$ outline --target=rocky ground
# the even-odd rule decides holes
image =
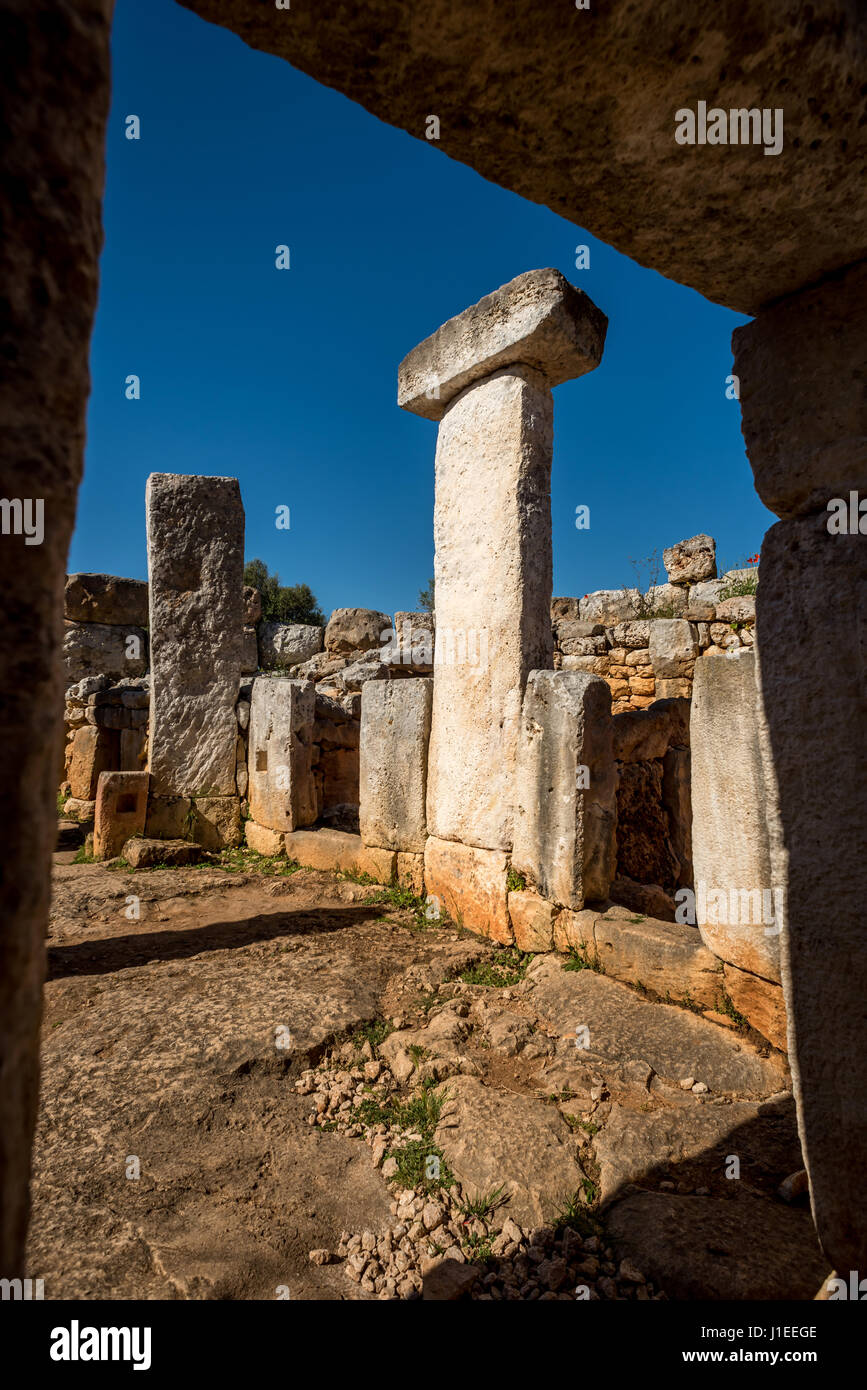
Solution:
[[[577,958],[523,957],[426,918],[407,897],[321,872],[272,873],[273,865],[237,854],[233,866],[142,870],[74,862],[72,852],[57,854],[43,1039],[43,1093],[36,1148],[30,1271],[51,1298],[555,1299],[812,1298],[828,1271],[817,1247],[807,1206],[779,1186],[802,1167],[785,1059],[758,1051],[745,1035],[611,981]]]

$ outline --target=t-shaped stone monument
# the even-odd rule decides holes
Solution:
[[[550,482],[553,440],[553,386],[593,370],[601,360],[607,325],[606,316],[554,268],[524,273],[448,322],[406,356],[398,371],[398,402],[403,408],[440,422],[436,455],[435,516],[436,649],[427,799],[427,823],[430,836],[490,851],[509,851],[512,846],[515,766],[523,696],[530,670],[552,668],[553,658],[550,604],[552,581]]]

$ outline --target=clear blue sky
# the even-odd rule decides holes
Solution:
[[[433,461],[437,426],[397,409],[395,372],[403,355],[444,321],[524,270],[554,265],[589,294],[611,320],[603,364],[594,374],[556,388],[553,485],[554,593],[571,595],[632,582],[631,562],[701,530],[715,535],[721,559],[732,564],[755,551],[773,518],[756,498],[741,436],[738,404],[725,398],[732,329],[746,320],[633,263],[558,216],[488,182],[429,143],[389,127],[339,95],[167,0],[117,0],[100,298],[93,341],[86,467],[68,569],[145,577],[144,487],[152,470],[238,476],[246,511],[246,558],[260,557],[288,583],[309,582],[326,613],[339,605],[410,610],[432,571]],[[575,530],[575,507],[590,505],[591,530]],[[125,116],[141,117],[141,140],[125,139]],[[575,269],[575,246],[591,246],[591,269]],[[125,378],[141,376],[141,400],[125,400]],[[275,269],[275,247],[290,246],[291,270]],[[278,505],[290,506],[291,529],[275,529]]]

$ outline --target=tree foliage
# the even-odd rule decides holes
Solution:
[[[419,607],[424,612],[434,613],[434,597],[435,581],[432,576],[425,588],[419,591],[418,598]]]
[[[290,586],[281,586],[279,574],[269,572],[267,565],[259,559],[253,559],[245,564],[243,577],[244,583],[259,590],[261,597],[263,620],[323,626],[326,621],[314,594],[307,584],[298,584]]]

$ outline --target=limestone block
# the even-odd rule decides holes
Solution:
[[[659,678],[677,678],[692,672],[694,662],[700,650],[694,625],[683,619],[663,619],[651,621],[649,646],[651,662],[655,676]]]
[[[498,850],[488,850],[431,837],[426,842],[424,854],[425,887],[428,896],[437,899],[443,911],[455,921],[469,930],[504,944],[512,944],[513,938],[507,903],[507,854]]]
[[[95,800],[83,799],[69,797],[64,804],[64,816],[68,819],[74,820],[80,823],[87,823],[93,820],[95,812]]]
[[[740,970],[729,964],[724,964],[725,987],[735,1009],[745,1017],[752,1027],[781,1051],[788,1052],[786,1009],[782,986],[768,981],[756,975]]]
[[[424,854],[401,851],[397,854],[396,874],[398,885],[409,889],[418,897],[422,897],[425,891],[424,870]]]
[[[360,753],[358,748],[331,748],[322,746],[317,767],[322,776],[322,811],[339,805],[359,805]]]
[[[285,851],[291,860],[313,869],[348,872],[355,874],[367,874],[377,883],[389,884],[393,881],[396,870],[396,854],[392,851],[364,846],[359,835],[328,829],[302,830],[287,833],[284,837]]]
[[[716,577],[715,541],[708,535],[700,534],[686,540],[679,542],[663,551],[663,561],[670,583],[674,585],[691,585]]]
[[[248,747],[248,791],[251,817],[259,824],[276,831],[290,831],[313,822],[317,817],[312,771],[312,736],[315,711],[315,691],[312,685],[283,677],[259,677],[253,682]]]
[[[117,770],[120,760],[118,735],[88,724],[76,729],[71,745],[72,751],[68,766],[67,779],[70,785],[70,794],[73,798],[88,801],[96,799],[98,780],[102,772]]]
[[[595,949],[594,940],[594,926],[596,918],[599,914],[594,910],[586,909],[575,911],[564,909],[556,915],[553,925],[554,946],[557,951],[566,954],[574,950],[585,953],[589,950],[591,957]]]
[[[141,837],[130,839],[122,846],[121,855],[133,869],[153,867],[157,865],[167,865],[173,867],[179,867],[199,862],[202,855],[202,846],[197,843],[180,839],[172,840],[149,839]]]
[[[243,558],[244,516],[237,479],[155,473],[149,476],[146,493],[151,649],[150,767],[155,795],[221,796],[235,794],[236,705],[241,671],[241,635],[243,627]]]
[[[615,871],[615,825],[616,783],[613,755],[610,693],[603,679],[585,673],[533,671],[527,683],[517,764],[514,868],[527,875],[546,899],[579,910],[586,900],[605,899]],[[590,783],[583,787],[585,767]]]
[[[558,620],[565,620],[569,621],[578,620],[580,615],[580,600],[576,597],[552,597],[550,607],[552,625],[556,626]]]
[[[242,674],[255,674],[259,667],[259,648],[256,630],[252,627],[246,626],[242,629],[241,638],[240,669]]]
[[[613,634],[615,647],[624,649],[627,653],[634,649],[648,649],[651,627],[650,619],[634,619],[619,623],[615,626]]]
[[[635,619],[640,607],[640,594],[638,588],[595,591],[583,597],[579,604],[580,619],[609,627]]]
[[[544,382],[526,368],[498,372],[458,398],[447,411],[438,431],[435,504],[436,660],[428,777],[427,821],[430,834],[481,848],[511,848],[515,765],[522,694],[530,670],[552,666],[553,648],[549,609],[551,582],[550,472],[552,441],[552,397]]]
[[[99,777],[95,809],[93,852],[95,860],[103,860],[117,856],[126,840],[144,832],[147,808],[149,777],[148,772],[102,772]]]
[[[652,696],[655,692],[655,680],[651,677],[630,676],[628,681],[630,690],[634,695],[647,696]]]
[[[688,604],[685,616],[692,621],[712,622],[716,615],[716,606],[726,585],[724,579],[716,579],[692,584],[688,591]]]
[[[867,591],[867,548],[863,535],[829,535],[826,514],[775,524],[764,538],[758,602],[759,657],[764,751],[773,793],[766,808],[774,879],[787,881],[787,921],[783,936],[783,985],[792,1024],[791,1064],[815,1215],[830,1267],[867,1270],[867,1231],[853,1216],[863,1207],[864,1157],[867,1146],[867,1054],[864,1047],[864,1002],[867,997],[867,953],[864,949],[865,870],[863,733],[867,725],[867,616],[862,598]]]
[[[245,626],[255,627],[262,617],[261,593],[257,588],[245,585],[243,589],[243,620]]]
[[[112,679],[130,676],[141,676],[148,668],[148,635],[142,627],[72,622],[66,621],[64,625],[63,644],[63,656],[65,668],[65,684],[69,686],[89,676],[104,674]]]
[[[324,640],[326,652],[333,655],[343,655],[380,648],[383,644],[383,633],[390,633],[392,625],[389,615],[378,611],[359,608],[345,608],[334,610],[325,629]]]
[[[508,893],[508,909],[516,946],[523,952],[543,952],[552,950],[554,945],[553,925],[558,908],[531,890]]]
[[[259,663],[263,669],[289,669],[308,660],[322,651],[324,629],[313,625],[272,622],[263,622],[258,629]]]
[[[146,759],[146,732],[142,729],[122,729],[119,734],[119,766],[121,771],[143,771]]]
[[[692,1002],[714,1008],[718,1006],[723,987],[722,963],[703,943],[695,927],[647,917],[639,921],[631,920],[626,911],[616,909],[596,918],[593,927],[596,954],[607,976],[645,986],[664,998],[669,994],[675,999],[689,998]]]
[[[244,824],[244,831],[246,842],[250,849],[262,855],[269,857],[285,854],[284,834],[258,824],[249,818]]]
[[[658,700],[689,700],[692,694],[693,682],[691,677],[679,677],[677,678],[664,678],[656,680],[655,693]]]
[[[409,612],[399,611],[394,614],[393,638],[390,643],[390,650],[383,648],[382,659],[388,663],[424,673],[432,670],[434,657],[435,629],[434,614],[427,612]]]
[[[667,816],[672,847],[680,865],[676,887],[692,886],[694,879],[692,855],[691,755],[688,748],[672,747],[663,755],[662,802]]]
[[[863,387],[864,361],[863,321],[867,307],[867,264],[863,259],[819,285],[788,297],[733,333],[734,371],[739,376],[743,434],[758,493],[765,505],[781,517],[788,518],[825,508],[832,497],[847,498],[851,488],[867,496],[867,399]]]
[[[446,323],[405,357],[398,370],[398,405],[431,420],[442,420],[450,404],[469,386],[518,363],[538,372],[551,387],[595,369],[601,359],[608,320],[583,291],[574,288],[556,269],[540,269],[520,275]]]
[[[646,601],[650,612],[661,617],[674,618],[685,617],[689,600],[689,596],[683,586],[667,583],[649,587],[646,594]]]
[[[148,799],[145,833],[148,838],[161,839],[190,839],[193,821],[193,804],[191,799],[186,797],[159,797],[151,794]]]
[[[362,691],[359,785],[359,820],[362,839],[366,845],[422,853],[427,836],[425,805],[433,683],[428,677],[409,680],[368,682]]]
[[[689,741],[689,707],[683,699],[659,699],[646,711],[628,711],[616,716],[613,721],[613,755],[616,760],[634,762],[663,757],[670,745],[687,746]]]
[[[721,622],[755,623],[756,611],[756,597],[752,595],[743,595],[730,597],[718,603],[716,610],[716,619]]]
[[[741,649],[736,659],[705,654],[697,661],[690,721],[693,846],[697,921],[706,945],[726,962],[776,982],[780,981],[780,907],[785,908],[785,878],[772,870],[767,812],[769,789],[763,766],[759,736],[759,709],[753,650]]]
[[[238,847],[242,842],[242,835],[240,815],[240,796],[227,796],[194,798],[194,815],[191,832],[194,840],[206,849],[218,851],[225,848]]]
[[[148,623],[148,587],[146,582],[101,574],[78,573],[67,576],[64,597],[64,617],[77,622],[113,625],[129,628],[145,628]]]
[[[564,655],[587,655],[604,653],[607,649],[607,643],[604,634],[594,635],[587,630],[600,625],[579,622],[563,622],[558,625],[556,633],[558,646]]]

